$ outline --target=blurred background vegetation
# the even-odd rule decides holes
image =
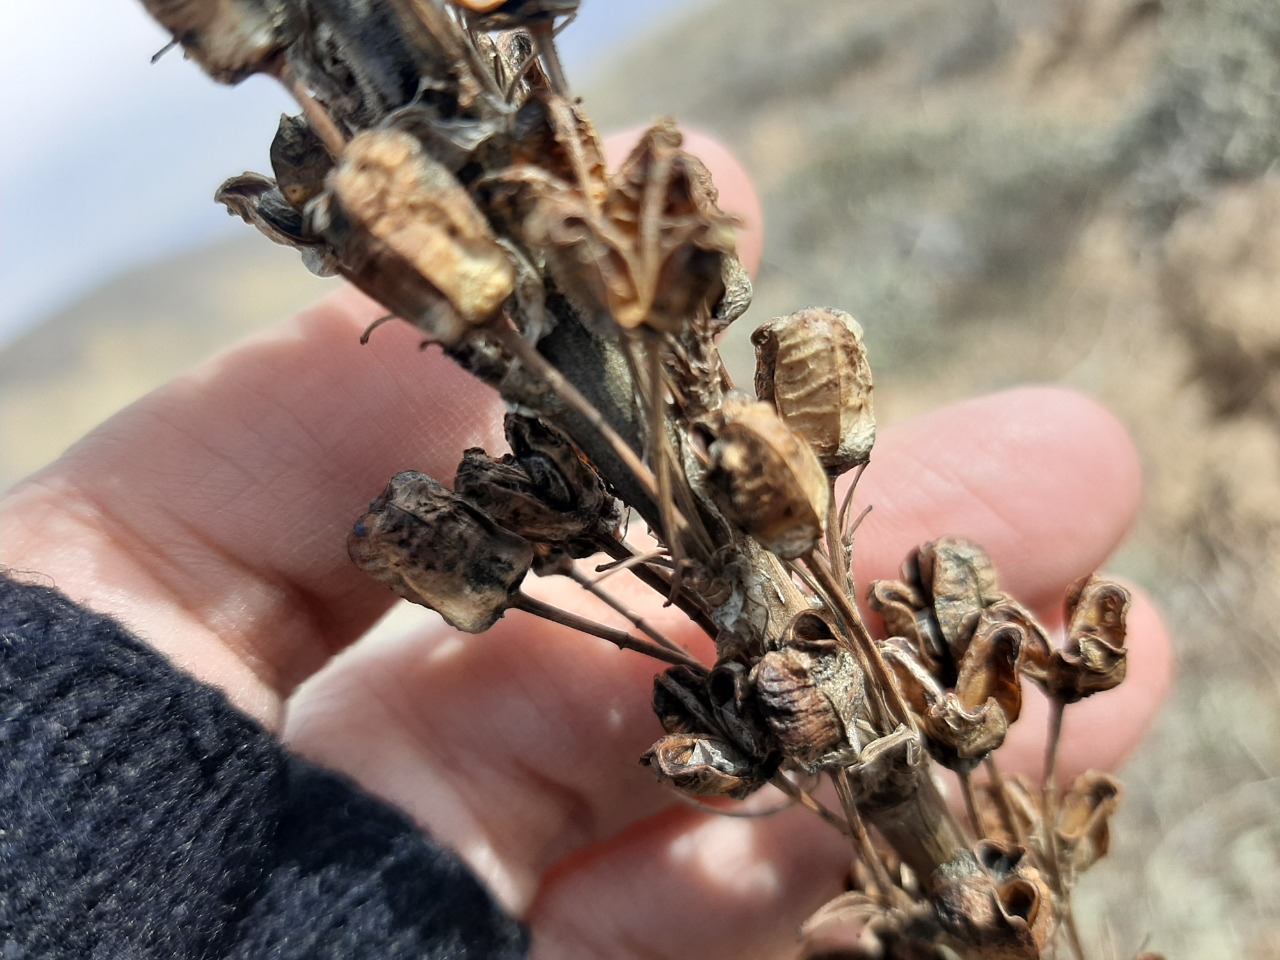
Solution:
[[[838,304],[863,321],[876,370],[878,414],[887,423],[978,392],[1029,382],[1064,383],[1097,397],[1124,419],[1138,440],[1147,471],[1148,501],[1140,527],[1114,566],[1155,593],[1175,631],[1180,684],[1145,746],[1124,773],[1128,792],[1111,857],[1081,884],[1082,911],[1098,957],[1128,957],[1141,947],[1184,958],[1276,958],[1280,952],[1280,585],[1280,5],[1263,0],[724,0],[699,4],[668,32],[633,46],[581,86],[590,113],[604,129],[644,123],[663,113],[717,135],[737,152],[763,192],[768,233],[755,304],[731,335],[732,364],[748,383],[746,337],[761,320],[811,304]],[[246,228],[244,237],[120,276],[0,351],[0,479],[7,484],[56,456],[75,437],[125,403],[229,342],[318,298],[325,285]],[[1091,471],[1086,450],[1079,465],[1082,483]]]

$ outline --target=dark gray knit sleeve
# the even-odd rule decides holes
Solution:
[[[454,855],[434,845],[398,812],[362,793],[348,781],[294,758],[256,724],[232,708],[222,694],[182,674],[111,619],[87,612],[53,591],[0,577],[0,959],[73,958],[171,960],[227,958],[429,958],[513,960],[526,954],[528,938]]]

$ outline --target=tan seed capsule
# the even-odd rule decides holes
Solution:
[[[847,313],[831,308],[811,308],[764,323],[752,336],[757,355],[756,388],[758,398],[773,405],[786,423],[806,439],[825,468],[835,476],[869,460],[876,428],[872,402],[872,377],[859,324]]]
[[[338,209],[321,218],[316,227],[326,233],[344,220],[355,221],[356,230],[338,229],[343,237],[334,244],[345,253],[344,262],[359,260],[353,279],[387,307],[398,312],[398,302],[412,302],[426,295],[410,296],[396,287],[395,271],[376,269],[378,260],[389,255],[411,266],[431,290],[447,299],[460,323],[447,324],[433,317],[437,325],[427,331],[442,342],[454,342],[467,334],[467,326],[489,321],[515,289],[516,272],[508,253],[497,243],[489,225],[461,184],[445,167],[427,155],[413,135],[394,129],[365,131],[351,140],[327,182]],[[400,314],[413,322],[418,317]]]
[[[803,438],[788,428],[768,404],[728,401],[717,414],[710,447],[711,467],[706,478],[717,504],[728,520],[756,539],[762,546],[784,559],[795,559],[810,551],[823,536],[830,498],[829,482],[823,468]]]

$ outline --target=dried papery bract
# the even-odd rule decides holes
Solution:
[[[865,925],[845,956],[897,960],[1051,957],[1077,941],[1069,900],[1075,876],[1106,852],[1118,790],[1101,774],[1078,779],[1059,801],[1052,759],[1065,705],[1119,683],[1126,671],[1124,590],[1094,577],[1068,595],[1066,641],[1057,648],[1031,614],[1003,591],[989,556],[969,540],[941,536],[911,554],[899,580],[872,584],[870,600],[889,636],[878,642],[864,624],[851,574],[852,529],[831,499],[837,474],[867,465],[875,437],[871,376],[859,324],[836,308],[813,308],[772,320],[757,332],[757,402],[735,392],[714,337],[748,308],[751,286],[734,252],[737,222],[719,208],[715,186],[670,119],[653,124],[614,173],[607,172],[600,139],[561,75],[553,34],[577,9],[577,0],[208,0],[144,0],[196,62],[224,83],[258,72],[279,78],[300,102],[302,116],[282,118],[269,152],[273,177],[245,173],[224,183],[218,199],[274,241],[297,248],[312,269],[342,274],[503,396],[511,411],[505,423],[509,454],[466,450],[451,489],[413,470],[398,474],[358,521],[347,543],[354,562],[400,596],[436,610],[460,631],[481,632],[515,608],[661,661],[652,701],[662,732],[643,761],[681,793],[719,807],[769,786],[839,828],[832,840],[852,849],[854,890],[814,916],[813,931],[842,916]],[[995,758],[1010,726],[1019,720],[1024,676],[1045,687],[1053,700],[1047,789],[1001,773]],[[634,577],[705,633],[706,663],[611,592],[611,577]],[[552,606],[520,591],[529,571],[568,578],[630,623],[633,633]],[[952,814],[933,779],[933,760],[959,772],[971,830]],[[627,542],[628,509],[656,535],[658,544]],[[810,790],[818,776],[833,786],[838,808]]]

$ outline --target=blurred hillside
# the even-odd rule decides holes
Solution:
[[[731,335],[743,372],[745,336],[763,319],[810,304],[838,304],[862,319],[876,366],[878,411],[887,422],[978,392],[1030,381],[1062,382],[1098,397],[1125,419],[1137,437],[1148,469],[1149,503],[1141,528],[1116,565],[1157,594],[1177,634],[1181,685],[1144,750],[1126,772],[1128,795],[1111,859],[1080,885],[1088,932],[1108,931],[1094,957],[1131,956],[1140,946],[1185,958],[1280,956],[1280,563],[1280,6],[1261,0],[825,0],[724,0],[632,53],[585,93],[589,110],[603,128],[634,124],[667,112],[720,136],[738,152],[764,192],[768,239],[755,304]],[[0,469],[6,482],[38,465],[111,409],[237,336],[316,298],[321,288],[288,253],[248,236],[243,242],[122,279],[0,353]]]

